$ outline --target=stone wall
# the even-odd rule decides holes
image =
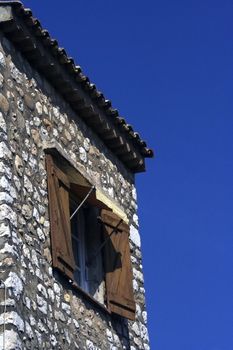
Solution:
[[[147,332],[140,241],[138,226],[136,195],[133,176],[104,145],[98,137],[82,121],[49,83],[34,70],[14,48],[8,40],[1,36],[0,57],[0,227],[0,277],[3,282],[0,289],[0,328],[0,350],[2,349],[5,335],[5,350],[28,349],[102,349],[149,349]],[[45,158],[44,149],[54,143],[60,148],[67,159],[88,179],[114,201],[126,212],[130,222],[130,233],[131,257],[134,277],[133,284],[137,309],[135,322],[112,316],[71,288],[67,282],[53,272],[51,265],[50,240],[50,226],[48,212],[47,176],[45,168]],[[4,291],[6,286],[6,299]]]

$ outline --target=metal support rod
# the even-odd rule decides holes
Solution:
[[[97,219],[99,222],[106,226],[107,226],[112,229],[115,229],[116,227],[109,223],[102,220],[101,216],[98,216]],[[117,228],[117,231],[121,233],[122,231],[122,229]]]
[[[123,221],[123,219],[121,219],[118,223],[113,229],[107,238],[99,247],[90,259],[87,261],[86,266],[89,267],[99,253],[109,240],[111,238],[112,234],[118,231],[119,231],[123,232],[120,230],[118,230],[118,228]]]
[[[78,211],[82,206],[88,198],[95,188],[94,184],[89,191],[86,196],[79,205],[76,209],[72,214],[70,217],[70,220],[75,216]]]

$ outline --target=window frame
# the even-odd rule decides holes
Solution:
[[[55,178],[58,173],[60,177],[67,187],[67,191],[70,197],[71,183],[67,184],[67,173],[62,177],[63,170],[60,166],[64,161],[67,162],[66,158],[62,160],[60,155],[58,158],[48,152],[46,155],[46,162],[48,178],[48,185],[50,220],[51,224],[52,258],[52,263],[54,268],[60,270],[64,275],[64,276],[69,278],[69,281],[73,288],[79,292],[97,305],[110,314],[117,314],[126,318],[133,320],[135,319],[136,306],[135,302],[133,289],[132,285],[133,279],[131,261],[130,257],[129,238],[129,229],[128,225],[124,223],[123,228],[124,234],[128,248],[127,265],[129,268],[129,278],[125,279],[126,285],[131,285],[131,289],[129,293],[132,300],[130,310],[128,309],[127,302],[124,302],[124,297],[123,298],[119,295],[120,302],[118,306],[110,303],[109,300],[108,290],[109,286],[107,286],[107,278],[109,281],[109,273],[106,267],[106,257],[105,260],[104,269],[105,291],[105,297],[104,295],[105,304],[104,305],[88,292],[88,288],[84,288],[78,285],[74,279],[72,273],[67,273],[66,267],[62,268],[57,262],[57,250],[52,248],[54,243],[56,249],[56,237],[54,233],[54,226],[55,230],[59,227],[53,224],[61,218],[54,218],[54,213],[53,209],[54,201],[51,202],[52,194],[51,187],[53,183],[51,180],[51,175],[54,175],[54,169],[56,169],[55,174]],[[111,212],[111,208],[109,208],[103,203],[97,200],[96,196],[91,196],[87,202],[91,206],[95,203],[99,204],[101,210],[107,212]],[[72,254],[72,241],[71,224],[69,220],[69,228],[66,234],[66,239],[68,237],[71,254]],[[121,269],[117,274],[121,276],[123,272],[126,268],[124,265],[121,265]],[[119,221],[119,217],[117,215],[112,213],[112,216],[118,219]],[[74,275],[74,261],[70,264],[72,265],[73,273]],[[90,182],[88,181],[81,175],[87,183],[91,186]],[[120,254],[122,253],[114,250],[115,254]],[[84,275],[86,272],[86,265],[84,268]],[[113,269],[113,275],[114,275],[114,271],[118,268]],[[108,219],[108,214],[104,216]],[[56,201],[59,202],[58,196]],[[56,203],[56,205],[60,205],[60,203]],[[122,264],[124,255],[121,261]],[[112,225],[107,224],[108,227]],[[108,232],[107,237],[109,232],[105,229],[106,232]],[[69,204],[70,198],[67,203]],[[124,285],[123,286],[122,290],[124,290]],[[110,240],[111,241],[110,237],[107,238]],[[72,168],[74,167],[69,164]],[[83,187],[80,185],[76,185],[78,186]],[[102,226],[104,227],[106,223]]]
[[[72,246],[75,264],[75,268],[74,275],[75,275],[76,270],[78,270],[80,275],[79,279],[80,281],[79,285],[84,291],[88,292],[89,288],[85,278],[86,272],[86,266],[85,262],[86,258],[86,247],[84,234],[84,222],[85,218],[82,216],[85,215],[81,212],[82,214],[78,213],[77,212],[73,218],[72,217],[71,228],[71,236]],[[73,240],[75,240],[78,244],[78,253],[77,251],[79,262],[79,266],[77,265],[74,250]],[[78,235],[73,232],[73,230],[72,226],[76,226],[75,227],[78,232],[80,236],[78,239]],[[74,200],[72,195],[70,193],[70,202],[73,200],[78,207],[78,203],[75,199]],[[75,277],[74,277],[74,281],[76,281],[77,282]],[[81,221],[80,218],[80,214],[81,216]]]

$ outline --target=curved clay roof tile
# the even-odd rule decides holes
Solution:
[[[138,133],[134,132],[132,126],[126,123],[125,119],[119,116],[118,110],[113,108],[111,102],[105,98],[103,93],[97,90],[95,84],[91,83],[88,77],[83,74],[80,66],[75,66],[73,58],[67,56],[65,49],[59,47],[57,40],[51,38],[48,31],[42,28],[39,20],[33,17],[31,10],[24,8],[22,4],[18,1],[0,1],[0,6],[8,5],[6,6],[12,6],[15,16],[20,16],[24,21],[24,25],[32,32],[32,36],[34,35],[40,40],[45,49],[54,57],[59,57],[58,62],[71,76],[72,74],[74,80],[85,88],[86,92],[93,101],[93,105],[95,102],[103,111],[107,117],[111,117],[116,126],[118,125],[120,131],[124,132],[125,136],[132,140],[140,154],[144,157],[153,157],[153,151],[146,147],[146,143],[140,137]],[[14,39],[11,35],[11,40],[14,41]]]

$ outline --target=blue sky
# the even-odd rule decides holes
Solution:
[[[43,24],[76,61],[119,110],[124,117],[134,126],[155,150],[156,158],[147,162],[147,173],[137,175],[140,223],[142,239],[149,328],[152,350],[233,350],[233,344],[233,144],[232,139],[233,123],[233,3],[229,0],[183,0],[113,1],[109,0],[89,1],[46,1],[24,0],[25,5],[30,7]]]

